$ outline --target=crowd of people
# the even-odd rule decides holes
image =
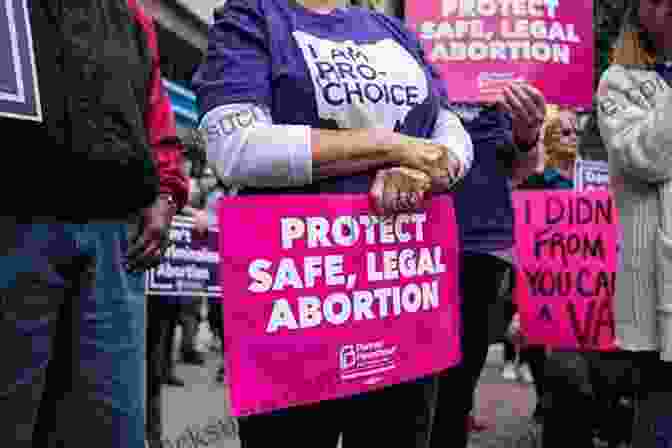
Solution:
[[[181,361],[201,366],[205,361],[195,346],[203,303],[191,298],[145,297],[144,273],[161,262],[173,218],[179,213],[192,218],[197,235],[216,225],[215,204],[224,195],[368,194],[376,211],[383,215],[421,210],[432,195],[452,194],[461,244],[459,275],[462,360],[457,366],[410,381],[347,397],[239,418],[239,435],[242,448],[265,448],[277,443],[278,434],[291,434],[294,447],[355,447],[390,446],[433,448],[467,447],[470,432],[481,427],[474,415],[474,394],[492,341],[483,318],[516,268],[512,192],[516,189],[572,189],[578,140],[576,115],[568,108],[549,117],[543,93],[528,83],[512,83],[492,102],[454,103],[450,88],[427,60],[417,36],[400,21],[369,9],[341,7],[335,0],[229,0],[214,11],[206,57],[193,77],[205,140],[179,141],[168,97],[163,90],[154,22],[134,0],[94,0],[87,2],[30,2],[28,7],[43,116],[42,122],[0,117],[6,135],[20,134],[27,148],[11,153],[20,166],[31,166],[44,188],[6,195],[1,234],[0,332],[13,351],[0,366],[0,431],[10,447],[30,448],[79,446],[153,448],[162,446],[161,390],[165,385],[182,386],[174,370],[173,343],[177,322],[182,325]],[[622,240],[614,301],[617,353],[579,352],[527,345],[512,302],[505,377],[534,383],[539,400],[533,417],[543,426],[543,447],[593,447],[596,438],[613,446],[624,443],[639,448],[672,446],[672,291],[669,287],[672,264],[672,147],[672,0],[634,0],[596,94],[598,127],[608,155],[611,190],[619,212]],[[209,306],[210,328],[222,339],[222,308],[216,299]],[[83,197],[82,184],[93,196]],[[226,375],[222,364],[217,380]]]

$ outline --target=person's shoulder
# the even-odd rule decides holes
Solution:
[[[266,0],[227,0],[215,8],[213,12],[213,23],[215,24],[221,20],[234,18],[242,15],[255,16],[263,18],[266,14],[268,7]]]
[[[411,31],[405,23],[399,18],[375,10],[371,10],[359,7],[354,7],[353,10],[358,14],[373,18],[373,19],[384,23],[402,35],[408,40],[416,42],[417,38]]]
[[[152,17],[145,9],[137,0],[127,0],[127,5],[129,9],[134,20],[146,31],[152,31],[154,26],[154,21]]]

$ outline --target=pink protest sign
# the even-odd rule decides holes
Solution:
[[[254,414],[351,395],[421,377],[454,365],[459,361],[457,270],[458,241],[452,201],[448,196],[435,197],[422,213],[400,215],[383,220],[371,214],[367,195],[294,195],[290,196],[254,196],[222,199],[219,211],[221,268],[226,360],[228,367],[232,413],[237,416]]]
[[[417,32],[426,52],[427,59],[438,68],[447,84],[451,100],[469,102],[492,101],[506,84],[517,81],[526,81],[540,89],[545,95],[547,103],[580,108],[591,108],[593,92],[593,67],[594,37],[592,24],[593,12],[592,0],[407,0],[406,5],[406,17],[410,27]]]
[[[516,211],[516,255],[519,268],[515,296],[521,319],[521,326],[530,344],[562,349],[609,351],[615,350],[614,320],[612,307],[615,284],[618,244],[617,210],[609,192],[595,191],[580,193],[572,191],[519,191],[514,193],[514,203]]]

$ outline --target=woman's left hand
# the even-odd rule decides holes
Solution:
[[[423,202],[432,185],[432,180],[428,175],[421,171],[404,167],[396,167],[392,168],[379,170],[370,191],[370,196],[376,213],[381,216],[387,216],[395,214],[417,211],[421,208]]]
[[[503,89],[502,96],[499,104],[511,114],[512,118],[513,137],[515,143],[530,146],[534,145],[537,141],[545,118],[546,110],[546,102],[544,96],[539,90],[527,83],[512,83]]]

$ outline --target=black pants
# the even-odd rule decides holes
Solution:
[[[449,369],[439,374],[437,398],[431,435],[431,448],[462,448],[467,446],[467,437],[466,419],[474,406],[474,393],[486,360],[491,339],[487,329],[489,307],[497,299],[503,277],[511,265],[503,260],[486,254],[464,254],[461,258],[460,275],[462,330],[461,336],[463,359],[459,366]]]
[[[174,363],[172,359],[174,335],[180,312],[180,304],[172,298],[165,298],[154,296],[147,299],[147,347],[146,351],[147,363],[146,410],[147,408],[146,425],[147,438],[150,444],[150,448],[160,447],[163,427],[162,422],[162,393],[163,377],[173,373]]]
[[[180,300],[180,308],[179,321],[182,326],[182,331],[181,354],[187,354],[197,352],[196,339],[198,332],[201,319],[201,298],[188,298],[182,297]],[[173,337],[174,335],[174,327],[173,329]]]
[[[371,392],[344,399],[325,401],[309,406],[302,406],[267,414],[241,418],[239,424],[241,448],[267,448],[278,444],[278,437],[292,437],[288,444],[295,448],[336,448],[339,437],[342,433],[344,448],[396,447],[403,448],[426,448],[430,423],[429,397],[433,395],[434,383],[430,377],[420,381],[395,385]]]
[[[561,352],[550,355],[546,368],[546,374],[548,387],[543,437],[543,448],[567,447],[578,448],[593,448],[592,440],[594,429],[601,429],[601,435],[616,446],[616,442],[632,440],[632,448],[665,447],[672,446],[672,413],[670,405],[672,401],[672,364],[660,361],[657,352],[578,353]],[[635,399],[636,417],[632,409],[618,404],[622,397]],[[577,409],[581,409],[582,418],[572,419],[571,431],[568,431],[567,417],[575,414]],[[667,432],[667,442],[661,442]]]
[[[210,299],[207,317],[209,326],[214,335],[220,339],[220,341],[223,341],[223,322],[222,305],[220,299],[216,298],[217,299]]]

